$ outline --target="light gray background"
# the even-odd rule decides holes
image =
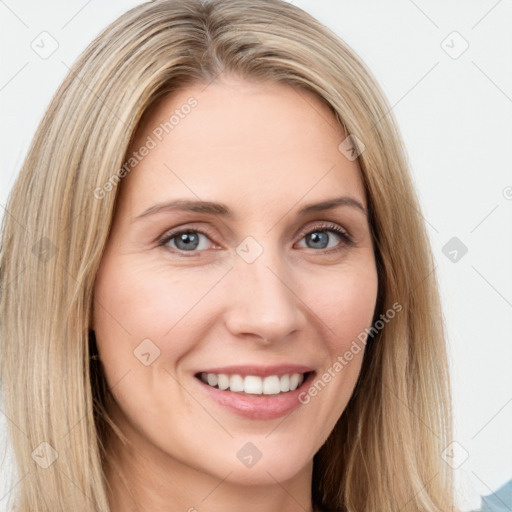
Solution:
[[[512,346],[511,342],[512,322],[512,174],[512,4],[510,0],[458,1],[395,0],[377,1],[337,0],[296,0],[292,3],[310,12],[345,39],[370,67],[389,99],[403,135],[437,263],[446,320],[451,361],[456,427],[453,450],[440,455],[456,468],[458,499],[463,511],[480,507],[480,495],[488,495],[512,478]],[[0,103],[1,107],[0,140],[0,216],[4,214],[7,197],[44,109],[76,57],[102,28],[139,2],[126,0],[50,1],[0,0]],[[0,509],[5,511],[9,490],[4,480],[12,471],[11,453],[4,440],[7,421],[0,404]],[[468,248],[466,255],[450,246],[443,248],[454,236]],[[52,37],[59,46],[53,54],[43,59],[30,45],[42,52],[51,49]]]

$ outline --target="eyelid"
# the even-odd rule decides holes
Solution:
[[[343,227],[336,223],[329,221],[317,221],[312,223],[314,224],[306,227],[299,231],[298,236],[302,237],[316,230],[321,231],[325,230],[326,231],[332,230],[346,237],[351,241],[353,241],[352,237],[346,228]]]
[[[199,233],[209,238],[212,243],[214,243],[212,239],[215,236],[209,230],[202,227],[198,227],[193,223],[186,223],[186,224],[172,228],[166,231],[160,236],[158,237],[156,241],[158,245],[163,245],[169,241],[172,238],[182,233],[187,233],[185,232],[191,231]],[[200,250],[196,252],[201,252]]]

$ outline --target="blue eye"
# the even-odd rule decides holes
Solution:
[[[174,244],[176,249],[181,251],[190,252],[195,251],[199,247],[200,243],[200,234],[208,239],[208,235],[198,230],[189,230],[185,231],[181,231],[170,235],[164,239],[161,243],[161,245],[166,245],[173,240],[175,240]]]
[[[310,228],[307,232],[303,234],[303,239],[309,240],[314,245],[307,247],[317,249],[324,250],[329,249],[325,252],[335,252],[342,249],[348,245],[352,245],[353,241],[347,233],[335,224],[331,224],[325,225],[321,224],[316,226],[312,229]],[[332,236],[328,235],[334,233],[338,238],[342,240],[342,243],[338,244],[333,247],[328,245]]]
[[[310,244],[305,247],[312,249],[318,249],[325,252],[335,252],[341,250],[347,246],[352,245],[353,241],[347,233],[335,224],[317,225],[302,234],[301,240],[306,239]],[[159,246],[164,246],[170,249],[174,252],[189,253],[201,252],[209,247],[207,242],[201,243],[201,237],[211,241],[208,234],[198,229],[186,229],[188,230],[175,231],[168,234],[159,242]],[[334,245],[329,245],[333,233],[342,242]]]
[[[341,237],[341,232],[334,230],[317,230],[307,233],[304,238],[312,244],[308,248],[318,249],[322,249],[321,250],[333,247],[333,245],[329,246],[329,243],[332,239],[332,232],[336,233],[336,236]]]

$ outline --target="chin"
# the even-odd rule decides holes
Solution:
[[[259,441],[256,435],[249,438],[238,438],[231,440],[230,447],[223,446],[216,452],[202,452],[200,463],[204,471],[219,479],[228,481],[234,484],[247,485],[267,485],[290,480],[300,472],[312,470],[313,458],[316,451],[313,447],[305,447],[303,442],[290,444],[283,440],[283,435],[275,442],[271,442],[262,435]]]

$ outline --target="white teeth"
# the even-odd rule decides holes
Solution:
[[[261,377],[255,376],[246,376],[244,380],[244,391],[249,394],[262,394],[263,388],[263,382]]]
[[[295,373],[293,374],[286,374],[281,376],[275,375],[264,377],[249,375],[243,377],[237,374],[229,376],[225,374],[203,373],[200,374],[201,380],[212,387],[217,387],[221,390],[229,390],[235,392],[244,392],[248,394],[263,395],[273,395],[293,391],[299,387],[303,382],[304,378],[304,374]]]
[[[296,389],[302,382],[303,378],[302,374],[295,373],[291,375],[290,380],[290,390],[292,391]]]
[[[231,391],[240,392],[240,391],[244,391],[244,382],[243,378],[239,375],[232,375],[230,378],[230,385],[229,387]]]
[[[220,390],[225,390],[229,388],[230,386],[230,378],[225,374],[219,374],[218,377],[218,386]]]
[[[263,381],[263,394],[277,394],[281,391],[280,388],[280,380],[278,376],[267,376]]]
[[[280,382],[280,391],[283,392],[288,392],[290,389],[290,377],[289,375],[285,375],[281,377]]]

